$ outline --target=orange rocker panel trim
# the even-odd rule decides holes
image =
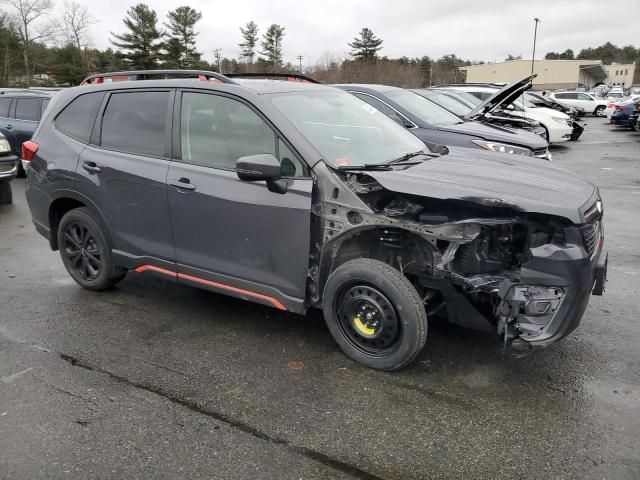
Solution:
[[[287,309],[281,302],[274,298],[269,296],[220,283],[204,279],[190,275],[150,265],[143,265],[136,268],[134,271],[140,273],[147,271],[151,271],[178,278],[230,291],[267,301],[277,309],[286,311]]]

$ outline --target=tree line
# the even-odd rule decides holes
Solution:
[[[86,8],[72,0],[64,0],[63,4],[56,6],[52,0],[0,0],[5,8],[0,13],[0,53],[2,64],[0,72],[0,87],[39,85],[76,85],[91,73],[124,70],[168,68],[213,70],[223,72],[288,72],[301,69],[321,81],[330,83],[353,82],[381,83],[412,87],[465,81],[459,67],[483,62],[464,60],[451,53],[436,60],[428,56],[392,58],[382,55],[384,41],[366,26],[347,44],[350,51],[340,56],[325,52],[313,65],[302,67],[302,56],[297,65],[284,60],[282,51],[287,29],[279,24],[269,25],[263,33],[254,20],[239,27],[239,55],[232,58],[223,55],[220,49],[210,49],[216,54],[213,62],[207,63],[197,45],[198,25],[203,13],[186,4],[168,12],[166,18],[160,20],[155,10],[145,3],[139,3],[130,7],[123,19],[122,29],[110,33],[111,48],[99,49],[94,47],[91,40],[91,27],[98,22]],[[640,64],[640,50],[630,46],[620,48],[608,42],[601,47],[582,49],[575,58],[600,59],[606,63],[636,61]],[[569,49],[562,53],[549,52],[545,58],[574,59],[574,53]],[[510,54],[508,59],[522,58]]]

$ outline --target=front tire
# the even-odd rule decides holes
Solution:
[[[323,308],[325,320],[332,335],[344,353],[355,361],[374,369],[389,371],[397,370],[409,364],[420,353],[426,342],[428,322],[424,305],[416,290],[406,277],[397,270],[384,262],[372,259],[356,259],[344,263],[331,273],[325,287],[323,297]]]
[[[597,117],[604,117],[604,112],[606,107],[602,105],[601,105],[597,107],[596,108],[594,111],[594,115]]]
[[[60,222],[57,234],[61,258],[65,267],[73,279],[82,287],[89,290],[98,291],[111,288],[125,277],[127,270],[114,265],[107,235],[94,215],[85,207],[72,210],[65,214]]]

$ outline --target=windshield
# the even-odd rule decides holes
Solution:
[[[483,103],[484,102],[477,97],[467,92],[461,91],[455,90],[457,91],[447,91],[447,94],[459,97],[464,100],[476,107]]]
[[[425,144],[403,127],[367,103],[348,93],[336,90],[326,90],[267,95],[271,102],[305,137],[322,155],[329,164],[339,167],[357,166],[386,163],[410,153],[427,150]]]
[[[451,125],[461,123],[461,119],[452,113],[436,104],[413,92],[405,90],[393,90],[395,91],[385,92],[386,96],[413,115],[427,124],[434,125]]]
[[[459,101],[455,99],[444,94],[438,93],[429,93],[425,98],[444,108],[458,116],[463,116],[470,112],[471,108],[468,107]]]

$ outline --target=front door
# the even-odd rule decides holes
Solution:
[[[184,91],[179,95],[175,128],[179,130],[174,138],[179,141],[179,160],[171,163],[168,176],[168,194],[179,280],[211,287],[215,290],[284,309],[299,310],[304,300],[310,248],[310,216],[312,181],[303,162],[254,108],[235,97],[219,94]],[[282,194],[269,191],[265,182],[246,182],[239,179],[235,171],[236,160],[241,157],[268,152],[280,159],[283,167],[283,177],[287,177],[288,191]]]

